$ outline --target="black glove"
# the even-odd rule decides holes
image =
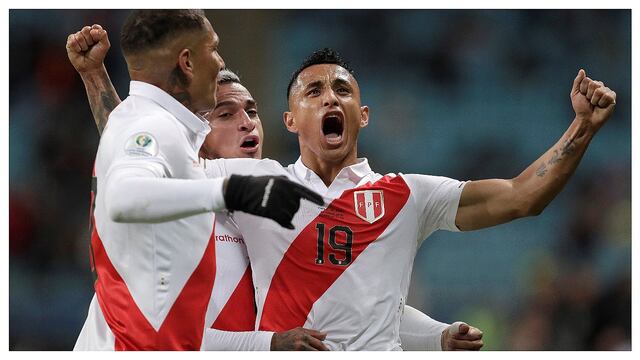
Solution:
[[[224,194],[224,200],[229,211],[237,210],[272,219],[285,228],[295,229],[291,221],[300,206],[300,199],[304,198],[319,205],[324,205],[323,198],[315,192],[301,185],[289,180],[284,176],[249,176],[231,175],[227,182]]]

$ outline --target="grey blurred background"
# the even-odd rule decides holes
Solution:
[[[282,126],[282,112],[286,110],[286,86],[290,75],[307,54],[320,47],[334,47],[352,64],[361,88],[363,103],[371,107],[371,122],[361,134],[359,150],[377,172],[421,173],[448,176],[463,180],[515,176],[560,137],[574,117],[569,97],[572,81],[581,66],[619,94],[615,114],[596,136],[571,182],[541,216],[471,233],[435,233],[423,244],[416,257],[408,303],[441,321],[465,320],[485,331],[485,350],[582,350],[631,349],[631,10],[212,10],[206,12],[221,40],[221,53],[228,67],[238,72],[258,102],[266,136],[264,155],[287,164],[297,159],[297,139]],[[9,348],[16,350],[71,350],[83,323],[93,291],[88,252],[88,217],[91,168],[99,140],[80,78],[68,62],[65,50],[66,36],[87,24],[99,23],[109,31],[112,46],[106,64],[120,97],[128,94],[128,75],[119,47],[119,32],[128,10],[9,10],[10,136]]]

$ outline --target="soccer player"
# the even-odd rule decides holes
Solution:
[[[610,117],[615,106],[616,93],[600,82],[589,79],[581,68],[574,80],[570,95],[575,117],[568,129],[554,145],[515,178],[462,181],[437,176],[404,174],[379,174],[370,169],[366,158],[357,158],[357,134],[369,123],[369,107],[361,105],[360,90],[353,72],[333,50],[324,49],[311,55],[292,76],[287,91],[289,110],[283,114],[285,126],[298,137],[301,156],[296,163],[285,168],[273,160],[223,159],[209,161],[206,167],[210,176],[234,174],[262,174],[281,175],[313,189],[324,196],[327,206],[304,204],[294,218],[295,229],[281,229],[265,220],[240,212],[233,215],[244,237],[253,270],[258,312],[258,329],[276,331],[299,326],[310,327],[328,333],[324,343],[331,349],[400,350],[399,330],[414,257],[420,244],[435,230],[468,231],[505,223],[518,218],[538,215],[561,190],[577,167],[592,138]]]
[[[223,212],[216,216],[216,269],[215,285],[207,312],[207,324],[213,323],[210,330],[206,331],[203,349],[222,350],[261,350],[308,349],[309,345],[315,349],[325,349],[324,345],[313,338],[324,339],[324,334],[305,329],[297,329],[275,334],[271,337],[271,332],[254,332],[255,313],[251,273],[242,237],[234,223]],[[263,133],[256,102],[237,76],[229,70],[223,70],[218,74],[217,103],[215,109],[207,115],[212,131],[207,137],[201,149],[201,154],[208,158],[261,158]],[[85,27],[68,38],[72,46],[67,46],[70,60],[83,79],[90,103],[99,132],[105,127],[110,112],[120,101],[104,67],[103,61],[110,46],[106,31],[99,25]],[[446,350],[477,348],[482,345],[481,341],[473,344],[462,336],[468,332],[482,334],[476,329],[463,323],[459,341],[443,331],[449,329],[448,325],[436,321],[409,306],[405,306],[406,313],[403,320],[400,335],[405,349],[422,350],[440,349],[442,342]],[[458,323],[450,328],[458,330]],[[85,45],[83,50],[76,41]]]
[[[91,252],[96,294],[91,303],[87,320],[76,344],[76,349],[199,349],[205,325],[205,314],[215,275],[215,248],[213,210],[240,210],[271,218],[281,226],[292,227],[291,220],[302,198],[321,204],[322,200],[318,195],[295,183],[274,176],[207,179],[198,161],[198,150],[211,128],[197,114],[215,107],[216,78],[224,63],[217,52],[218,37],[201,10],[143,10],[132,12],[122,30],[122,45],[131,78],[130,96],[111,112],[109,127],[104,130],[96,158],[92,206]],[[76,43],[83,50],[87,44]]]

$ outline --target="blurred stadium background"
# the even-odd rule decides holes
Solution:
[[[602,80],[619,94],[615,117],[597,135],[571,182],[542,215],[487,230],[461,234],[438,232],[422,245],[415,262],[409,304],[442,321],[464,320],[484,330],[487,350],[580,350],[631,349],[631,10],[214,10],[207,13],[221,39],[221,52],[229,68],[237,71],[258,101],[266,135],[264,154],[286,164],[295,161],[298,150],[295,137],[284,130],[281,114],[286,108],[286,85],[292,71],[313,49],[328,46],[339,50],[355,68],[365,103],[371,107],[371,125],[361,133],[359,155],[368,157],[375,171],[437,174],[462,179],[513,177],[559,138],[574,117],[568,94],[578,68],[584,67],[590,77]],[[119,49],[119,32],[128,10],[9,10],[10,56],[10,142],[9,345],[12,350],[71,349],[84,321],[93,290],[88,260],[88,211],[91,168],[99,140],[81,81],[66,59],[65,38],[86,24],[100,23],[109,31],[112,47],[106,63],[121,98],[129,92],[126,66]]]

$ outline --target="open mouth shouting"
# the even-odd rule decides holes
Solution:
[[[259,147],[260,139],[258,136],[254,135],[247,135],[241,139],[241,142],[240,147],[243,152],[252,154],[253,153],[257,152],[257,151]]]
[[[336,146],[341,144],[343,140],[344,120],[344,114],[340,111],[330,111],[325,114],[322,119],[322,132],[325,140],[327,144],[331,145]]]

